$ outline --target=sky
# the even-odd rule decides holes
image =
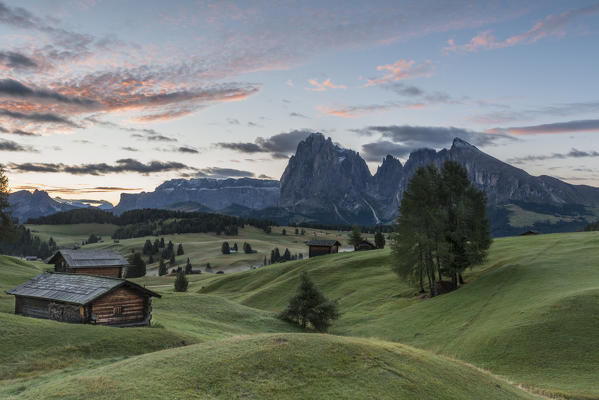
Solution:
[[[388,153],[405,162],[411,151],[425,147],[439,149],[450,146],[454,137],[460,137],[493,156],[536,175],[550,175],[571,183],[599,186],[599,94],[599,2],[595,1],[348,1],[128,1],[86,0],[0,1],[0,163],[5,167],[12,190],[48,190],[52,196],[73,199],[104,199],[117,204],[121,193],[151,191],[166,179],[206,177],[249,177],[278,180],[299,142],[312,132],[321,132],[342,146],[359,152],[373,172]]]

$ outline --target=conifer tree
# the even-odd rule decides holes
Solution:
[[[166,262],[165,264],[164,259],[161,258],[159,263],[158,274],[160,276],[166,275],[168,271],[167,272]]]
[[[290,299],[289,303],[286,309],[279,314],[279,318],[296,324],[305,329],[309,324],[316,330],[320,332],[326,332],[331,323],[331,321],[337,319],[339,315],[336,303],[327,299],[310,279],[305,271],[300,277],[300,284],[296,295]]]
[[[3,167],[0,163],[0,240],[4,240],[10,238],[14,232],[10,215],[9,209],[10,205],[8,199],[9,191],[8,184],[8,180]]]
[[[177,250],[177,254],[178,256],[183,255],[184,255],[184,252],[182,244],[179,244]]]
[[[174,291],[177,292],[186,292],[189,284],[188,279],[187,279],[185,274],[182,270],[178,270],[174,284]]]
[[[238,246],[236,242],[235,242],[232,248],[232,251],[233,249],[236,253],[238,250]]]
[[[224,255],[230,254],[230,247],[228,242],[223,242],[221,248],[221,249],[222,254],[226,254]]]
[[[357,247],[362,240],[363,240],[361,234],[360,230],[358,226],[352,226],[352,231],[349,235],[349,237],[348,241],[350,245],[354,246],[354,249],[357,249]]]
[[[193,273],[192,269],[192,265],[189,258],[188,257],[186,264],[185,270],[185,274],[191,274]]]
[[[133,253],[129,258],[129,266],[127,267],[126,276],[128,278],[135,278],[142,277],[146,275],[146,264],[142,258],[140,253]]]
[[[379,249],[383,249],[384,248],[386,243],[385,238],[382,232],[378,231],[378,233],[377,231],[374,238],[375,242],[375,246]]]

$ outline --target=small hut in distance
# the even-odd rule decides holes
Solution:
[[[336,240],[312,239],[305,244],[309,247],[309,258],[322,255],[338,253],[339,248],[342,244]]]
[[[129,264],[120,253],[110,250],[82,250],[60,249],[46,263],[55,265],[54,270],[57,272],[63,272],[79,274],[99,275],[120,278],[124,276],[124,269]]]
[[[362,239],[355,247],[355,251],[362,251],[371,250],[375,250],[378,248],[373,243],[365,239]]]

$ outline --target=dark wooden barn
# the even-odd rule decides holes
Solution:
[[[539,235],[540,233],[540,232],[533,230],[529,230],[525,232],[520,234],[520,236],[524,236]]]
[[[160,295],[132,282],[122,279],[100,276],[78,274],[46,272],[6,292],[15,296],[15,314],[64,322],[93,324],[117,326],[148,326],[151,319],[151,297],[161,297]]]
[[[54,264],[56,272],[64,272],[80,274],[99,275],[120,278],[124,276],[124,270],[128,264],[124,257],[120,253],[110,250],[82,250],[60,249],[48,260],[48,264]]]
[[[338,250],[341,245],[337,240],[312,239],[305,244],[309,247],[309,257],[311,258],[317,256],[329,254],[338,253]]]
[[[375,250],[377,249],[375,245],[371,242],[367,240],[362,240],[354,247],[355,251],[362,251],[371,250]]]

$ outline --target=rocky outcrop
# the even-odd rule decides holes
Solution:
[[[350,223],[363,220],[376,219],[375,212],[369,201],[368,189],[372,182],[372,177],[364,160],[356,152],[336,146],[330,138],[326,139],[322,134],[315,133],[311,135],[299,144],[295,155],[291,157],[287,166],[281,178],[281,196],[279,202],[279,206],[292,212],[311,215],[317,215],[321,213],[329,214],[328,219],[332,218],[345,223]]]
[[[356,223],[371,224],[392,222],[397,216],[399,204],[411,178],[418,168],[431,164],[439,168],[448,160],[457,161],[467,170],[470,180],[480,189],[486,192],[491,207],[515,201],[545,204],[579,204],[589,206],[599,206],[599,189],[587,186],[575,186],[547,176],[534,177],[520,169],[498,160],[459,138],[455,139],[450,149],[441,150],[423,149],[412,152],[404,165],[389,154],[372,177],[363,159],[355,152],[341,148],[319,134],[313,134],[298,145],[297,154],[291,158],[281,180],[281,195],[280,206],[295,212],[316,216],[329,223]]]
[[[197,203],[213,210],[220,210],[236,204],[251,209],[261,209],[276,205],[279,199],[279,182],[274,180],[264,180],[247,178],[235,179],[222,179],[201,178],[197,179],[176,179],[167,181],[156,188],[153,192],[144,192],[136,194],[121,194],[120,203],[112,210],[116,215],[132,209],[155,208],[167,208],[172,205],[180,203]]]
[[[22,190],[10,194],[9,197],[10,209],[12,217],[18,219],[19,222],[24,222],[30,218],[35,218],[73,209],[78,208],[71,205],[58,202],[52,199],[46,191],[35,190],[33,193],[26,190]]]

